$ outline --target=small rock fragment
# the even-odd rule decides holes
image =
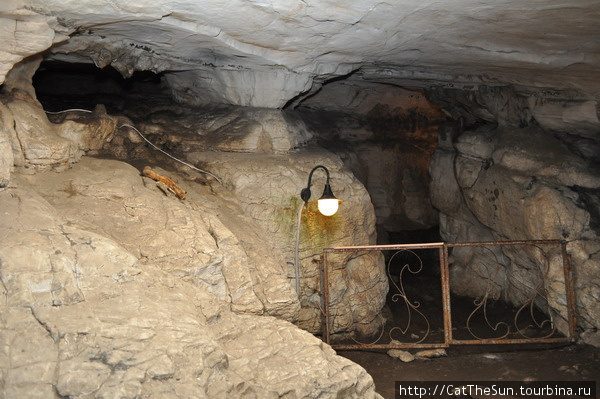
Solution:
[[[397,349],[392,349],[387,352],[387,354],[391,357],[396,358],[401,360],[403,362],[412,362],[416,358],[409,352]]]
[[[415,354],[415,358],[420,359],[428,359],[442,357],[448,356],[445,350],[440,348],[441,349],[436,349],[426,350],[420,351]]]
[[[167,196],[171,196],[173,193],[170,191],[168,186],[162,182],[158,181],[160,182],[156,182],[156,186]]]
[[[482,356],[487,359],[493,360],[497,360],[501,358],[497,355],[495,354],[491,354],[487,353],[489,354],[483,354]]]

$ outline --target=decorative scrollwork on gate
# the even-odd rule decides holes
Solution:
[[[371,245],[325,248],[323,256],[322,270],[323,336],[327,343],[331,343],[333,321],[337,315],[330,311],[329,280],[330,270],[338,270],[331,267],[327,254],[369,251],[395,251],[386,263],[386,272],[389,279],[391,302],[399,305],[402,314],[395,313],[397,325],[382,324],[381,330],[372,343],[364,343],[352,338],[356,344],[331,344],[336,349],[374,349],[445,347],[452,345],[548,343],[574,342],[576,336],[575,295],[571,259],[567,251],[567,243],[559,240],[522,240],[457,243],[438,243]],[[479,253],[466,269],[455,269],[463,273],[478,273],[480,279],[487,279],[486,285],[479,292],[479,297],[472,302],[474,309],[469,304],[471,300],[450,294],[450,250],[461,247],[484,248],[492,255]],[[415,250],[437,251],[440,269],[441,295],[440,307],[443,328],[438,331],[436,327],[440,320],[437,316],[436,299],[423,293],[423,302],[414,299],[420,293],[408,276],[420,274],[426,266]],[[525,278],[519,275],[511,281],[499,273],[514,264],[521,265],[529,274]],[[500,300],[511,286],[520,294],[511,298],[520,302],[516,305]],[[389,334],[390,343],[380,343]],[[439,332],[443,332],[443,341],[438,341]],[[493,256],[495,263],[487,263]],[[496,254],[501,255],[501,263]],[[558,262],[562,262],[562,272]],[[555,321],[561,322],[557,328]],[[500,249],[492,251],[493,246]],[[474,270],[477,265],[481,270]]]
[[[406,342],[406,339],[398,340],[395,339],[395,335],[399,332],[402,337],[405,337],[409,332],[413,323],[413,319],[414,315],[422,318],[427,326],[424,334],[418,336],[418,341],[411,342],[411,344],[418,344],[424,342],[429,335],[431,328],[429,320],[421,310],[421,303],[416,300],[411,300],[407,294],[405,289],[404,282],[405,272],[415,275],[421,272],[424,266],[422,258],[413,251],[407,249],[403,249],[395,252],[389,259],[386,266],[386,271],[391,287],[394,291],[390,299],[395,303],[399,302],[403,304],[406,310],[406,320],[404,326],[394,326],[390,328],[388,335],[391,342],[396,341]],[[396,258],[408,253],[412,258],[413,263],[403,260],[398,273],[393,275],[391,269]],[[373,345],[378,343],[384,337],[386,325],[381,325],[381,331],[378,337],[371,342],[367,343],[358,341],[353,337],[350,338],[359,345]],[[411,338],[415,335],[411,334]]]
[[[544,260],[544,270],[540,270],[540,283],[533,289],[531,295],[515,312],[511,323],[501,321],[494,323],[490,321],[490,317],[488,313],[488,306],[492,289],[491,282],[487,283],[485,292],[482,297],[474,300],[475,309],[469,315],[466,322],[466,328],[472,337],[478,340],[502,340],[511,337],[529,339],[544,339],[552,337],[557,332],[552,319],[550,310],[547,315],[540,311],[536,311],[536,298],[542,301],[547,301],[547,295],[543,292],[544,286],[544,280],[548,277],[550,269],[550,264],[544,252],[539,246],[532,245],[540,251]],[[484,323],[490,333],[490,336],[482,337],[474,331],[473,320],[478,313],[482,314]],[[523,327],[519,327],[520,322],[522,322],[528,312],[530,322]],[[501,264],[498,259],[495,253],[486,247],[480,247],[491,253],[495,259],[497,265]],[[496,274],[491,280],[495,280],[499,269],[497,269]],[[542,314],[547,318],[539,320]],[[550,327],[548,332],[544,331]]]
[[[419,274],[423,269],[423,261],[416,253],[410,250],[401,250],[394,253],[388,262],[387,267],[387,274],[390,281],[397,292],[393,294],[391,298],[394,303],[402,300],[406,308],[407,318],[405,327],[392,327],[389,332],[390,339],[394,340],[393,333],[398,330],[403,336],[407,334],[411,326],[412,317],[413,313],[421,316],[426,323],[427,327],[424,335],[419,340],[413,343],[421,343],[426,339],[430,331],[430,323],[428,319],[419,309],[422,304],[418,301],[411,301],[408,297],[405,290],[403,279],[405,270],[413,274]],[[392,262],[396,256],[403,253],[408,253],[414,256],[418,262],[418,266],[416,269],[412,269],[410,263],[404,263],[401,267],[400,271],[398,274],[398,284],[394,281],[390,269]]]

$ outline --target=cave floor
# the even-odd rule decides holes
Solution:
[[[525,380],[548,381],[596,381],[596,386],[600,387],[600,348],[584,345],[552,346],[535,344],[537,345],[454,346],[446,349],[448,356],[434,359],[421,360],[405,363],[398,359],[388,356],[385,351],[339,351],[338,354],[359,364],[367,370],[373,378],[378,392],[386,399],[394,399],[394,391],[395,381],[463,381],[467,383],[475,381],[521,381]]]
[[[388,355],[386,350],[339,350],[338,354],[351,360],[365,368],[374,380],[377,392],[387,399],[394,399],[395,381],[449,381],[470,383],[476,381],[596,381],[597,391],[600,386],[600,349],[589,345],[529,343],[524,344],[470,345],[453,345],[446,349],[447,357],[427,359],[417,359],[407,363]],[[429,331],[427,342],[443,342],[443,326],[441,295],[439,288],[439,276],[426,270],[420,277],[408,275],[404,277],[403,290],[427,317],[431,325],[424,325],[424,318],[415,315],[410,323],[410,328],[405,335],[395,333],[395,338],[407,343],[412,332],[418,334],[412,338],[422,337],[425,330]],[[452,295],[452,305],[453,334],[456,339],[472,339],[465,326],[474,307],[472,298]],[[388,296],[386,317],[392,322],[386,325],[384,337],[390,335],[390,326],[403,326],[406,319],[406,308],[400,300],[400,306],[393,302],[394,284],[390,284]],[[517,308],[502,301],[489,301],[486,308],[495,325],[499,319],[510,323]],[[487,338],[485,320],[474,316],[471,321],[472,329]],[[333,343],[355,344],[348,340],[337,341],[334,337]],[[365,343],[373,341],[363,337],[358,341]],[[413,354],[423,349],[406,349]],[[436,258],[425,263],[438,264]],[[536,332],[545,335],[549,330]],[[518,336],[511,336],[507,338],[521,338]],[[386,343],[385,339],[376,343]]]

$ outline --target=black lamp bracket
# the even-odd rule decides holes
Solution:
[[[312,177],[315,170],[320,168],[324,170],[326,174],[326,185],[328,186],[330,183],[330,175],[328,170],[325,166],[321,165],[318,165],[313,168],[309,174],[307,186],[306,188],[303,188],[300,194],[301,199],[306,203],[307,203],[311,196],[311,192],[310,189]]]

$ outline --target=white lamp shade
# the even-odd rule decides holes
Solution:
[[[318,208],[320,213],[325,216],[330,216],[334,215],[337,211],[339,206],[339,200],[335,198],[328,198],[324,199],[319,199],[318,202]]]

